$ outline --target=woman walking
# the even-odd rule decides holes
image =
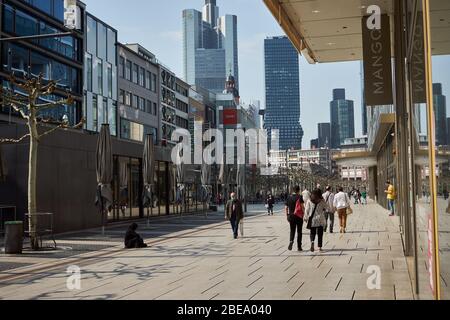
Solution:
[[[339,193],[335,195],[334,202],[334,207],[338,210],[338,214],[340,222],[340,233],[346,233],[347,223],[347,217],[348,213],[347,210],[351,207],[350,203],[350,199],[346,193],[345,194],[342,187],[339,188]]]
[[[323,244],[323,240],[324,230],[327,224],[326,217],[327,212],[330,210],[322,195],[322,191],[320,189],[316,189],[311,193],[311,197],[307,204],[305,210],[305,221],[307,221],[307,227],[311,232],[311,252],[315,252],[315,244],[316,234],[318,237],[318,247],[320,252],[322,252]]]

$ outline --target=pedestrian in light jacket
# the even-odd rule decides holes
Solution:
[[[315,189],[311,194],[311,199],[307,203],[305,209],[305,215],[304,219],[307,223],[307,227],[311,232],[311,252],[315,252],[315,241],[317,235],[318,237],[318,247],[320,252],[322,252],[323,244],[323,240],[324,230],[327,224],[326,217],[326,213],[330,210],[322,195],[322,191],[319,189]]]
[[[340,187],[339,190],[338,194],[335,195],[334,200],[334,206],[337,210],[340,221],[340,233],[346,233],[347,223],[348,212],[347,211],[351,206],[350,200],[349,196],[345,193],[344,192],[342,187]]]

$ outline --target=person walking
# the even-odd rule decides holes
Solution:
[[[303,201],[306,203],[310,200],[311,194],[306,188],[305,189],[302,193]]]
[[[326,226],[326,213],[330,210],[322,195],[322,191],[319,189],[315,189],[311,194],[311,199],[307,203],[305,209],[305,213],[304,218],[307,223],[307,227],[311,232],[311,252],[315,252],[315,244],[316,236],[318,236],[318,247],[320,252],[322,252],[323,245],[323,241],[324,229]]]
[[[390,209],[390,216],[394,216],[395,214],[395,206],[396,194],[395,189],[391,182],[388,180],[386,183],[386,188],[385,193],[387,196],[388,206],[389,211]]]
[[[340,233],[346,233],[347,224],[347,220],[348,214],[347,210],[351,208],[350,202],[351,203],[349,196],[345,193],[342,187],[341,187],[337,190],[339,191],[335,196],[333,205],[337,210],[340,222]]]
[[[239,225],[240,221],[244,218],[242,203],[241,202],[237,197],[236,193],[231,193],[230,199],[227,203],[226,206],[225,215],[225,219],[230,221],[232,228],[234,239],[238,238]]]
[[[367,190],[365,189],[364,188],[361,194],[362,199],[362,203],[363,205],[367,205]]]
[[[329,209],[326,213],[326,218],[327,224],[326,224],[324,232],[327,232],[328,228],[328,226],[330,227],[329,230],[332,235],[334,228],[335,211],[336,211],[334,207],[334,193],[332,192],[332,188],[329,186],[327,186],[326,191],[323,195],[323,198],[327,204]],[[328,225],[328,221],[331,223]]]
[[[303,229],[304,207],[304,203],[303,198],[300,194],[300,187],[296,185],[293,189],[292,195],[287,198],[285,210],[286,210],[287,219],[290,225],[290,241],[288,249],[290,251],[292,251],[295,239],[295,235],[297,231],[297,243],[299,252],[303,251],[302,246]]]
[[[268,214],[269,216],[274,215],[274,206],[275,202],[274,197],[270,194],[269,194],[266,200],[266,206],[268,210]]]

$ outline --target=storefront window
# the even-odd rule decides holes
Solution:
[[[450,95],[450,9],[450,3],[445,2],[446,10],[442,7],[443,2],[435,0],[430,0],[430,8],[432,75],[432,96],[434,116],[433,120],[435,140],[436,176],[437,200],[436,198],[437,220],[437,231],[439,243],[439,269],[440,289],[441,299],[446,300],[450,300],[450,202],[449,198],[450,186],[450,115],[448,111],[448,103]]]

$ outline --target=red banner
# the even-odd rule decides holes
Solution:
[[[238,123],[238,114],[236,109],[227,109],[223,111],[223,125],[237,125]]]

